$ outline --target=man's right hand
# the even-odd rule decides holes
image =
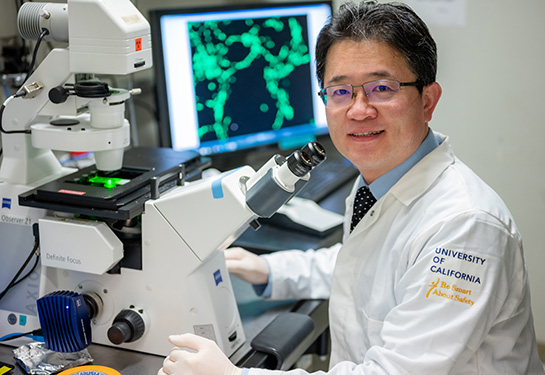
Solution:
[[[236,247],[225,250],[225,255],[228,271],[233,275],[242,280],[255,285],[267,284],[269,280],[269,267],[267,261],[261,257],[244,249],[239,247]]]

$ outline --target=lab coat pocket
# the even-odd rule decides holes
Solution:
[[[366,344],[368,349],[373,346],[382,346],[384,343],[382,336],[383,321],[370,318],[366,312],[362,310],[362,325],[364,332],[364,336],[368,342]]]

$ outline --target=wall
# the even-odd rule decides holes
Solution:
[[[540,287],[545,284],[545,272],[541,271],[545,263],[545,220],[541,217],[545,209],[545,177],[543,165],[545,161],[545,148],[542,144],[545,137],[545,71],[543,67],[545,59],[545,23],[541,20],[545,10],[545,2],[541,0],[467,0],[465,21],[462,26],[431,25],[430,28],[437,42],[439,51],[439,65],[438,80],[443,88],[443,95],[431,124],[432,128],[450,136],[455,152],[500,194],[510,208],[523,236],[532,292],[534,316],[538,341],[545,343],[545,296]],[[157,145],[156,125],[153,119],[152,72],[148,71],[134,76],[135,85],[143,88],[146,93],[136,100],[136,111],[139,129],[139,143],[145,145]],[[218,4],[220,0],[183,1],[167,0],[138,0],[136,4],[146,16],[150,8],[184,5]],[[0,15],[0,25],[9,25],[16,14],[3,3]],[[0,38],[7,35],[0,28]]]
[[[543,165],[545,161],[545,110],[544,99],[545,70],[543,66],[545,59],[545,23],[541,20],[545,10],[545,2],[538,0],[468,0],[465,25],[457,27],[433,26],[429,27],[438,44],[439,54],[438,82],[443,86],[443,94],[431,124],[432,128],[449,135],[457,155],[480,175],[504,200],[510,209],[522,234],[531,284],[533,311],[538,341],[545,344],[545,293],[541,290],[545,282],[545,221],[542,216],[545,209],[545,175]]]

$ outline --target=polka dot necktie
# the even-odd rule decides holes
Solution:
[[[358,189],[355,197],[354,202],[353,212],[351,224],[350,231],[351,232],[368,211],[374,204],[376,201],[375,197],[372,194],[367,186],[363,186]]]

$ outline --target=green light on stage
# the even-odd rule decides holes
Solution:
[[[93,185],[98,186],[102,186],[108,189],[112,189],[118,186],[126,184],[130,180],[119,178],[107,177],[97,176],[93,176],[88,179],[89,182]]]

